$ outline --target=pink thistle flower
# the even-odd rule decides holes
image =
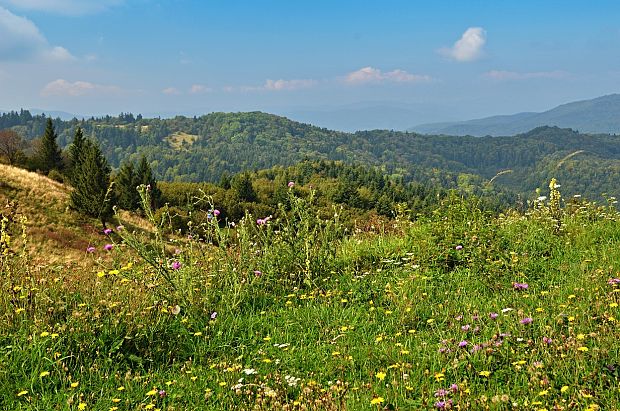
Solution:
[[[113,244],[105,244],[103,248],[107,251],[111,251],[113,248]]]
[[[112,233],[113,231],[112,229],[108,228],[107,228],[103,230],[103,233],[106,235],[108,235]]]
[[[178,261],[174,261],[171,266],[173,270],[179,270],[181,268],[182,264]]]
[[[490,319],[495,320],[499,315],[498,313],[492,312],[489,315]]]
[[[527,317],[520,320],[520,323],[524,325],[530,324],[534,321],[533,320],[531,317]]]
[[[88,248],[87,246],[86,252],[88,253],[92,253],[96,250],[95,247],[91,246],[89,246]]]
[[[218,209],[214,209],[216,210],[213,210],[213,215],[216,216],[216,217],[220,215],[220,211]]]
[[[288,187],[290,188],[294,187],[295,183],[293,181],[289,181],[288,183]]]

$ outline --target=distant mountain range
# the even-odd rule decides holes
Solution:
[[[584,133],[599,133],[620,134],[620,94],[612,94],[593,99],[580,101],[564,104],[550,110],[541,113],[533,112],[526,112],[510,115],[502,115],[466,121],[423,124],[410,128],[409,131],[427,134],[486,136],[508,136],[526,132],[539,126],[555,126],[572,129]]]

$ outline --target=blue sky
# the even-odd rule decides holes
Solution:
[[[227,0],[0,0],[0,109],[39,108],[82,114],[116,114],[128,111],[153,115],[200,114],[212,111],[234,111],[257,110],[280,113],[320,123],[320,113],[376,107],[405,109],[412,125],[433,121],[464,119],[504,113],[545,110],[561,103],[620,92],[620,1],[501,1],[423,1]]]

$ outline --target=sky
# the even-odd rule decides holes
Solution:
[[[339,128],[374,127],[399,128],[429,122],[466,119],[528,111],[542,111],[563,103],[620,92],[620,1],[523,0],[454,1],[244,0],[0,0],[0,109],[40,108],[82,115],[117,114],[121,112],[141,113],[147,116],[198,115],[214,111],[266,111],[337,128],[339,118],[350,117],[350,123]]]

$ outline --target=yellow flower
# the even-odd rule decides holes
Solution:
[[[76,382],[71,383],[70,386],[72,388],[77,388],[79,386],[79,382],[76,381]]]
[[[488,377],[490,376],[491,372],[489,371],[480,371],[479,374],[481,376],[489,378]]]
[[[383,372],[379,372],[377,373],[376,374],[376,378],[377,378],[382,381],[385,379],[386,375],[387,374]]]
[[[384,402],[384,398],[382,397],[376,397],[371,400],[371,405],[376,405],[380,404]]]
[[[28,394],[28,391],[27,390],[23,390],[21,391],[16,395],[19,397],[23,396],[24,395]]]
[[[147,396],[153,396],[157,394],[158,390],[155,388],[151,390],[146,393]]]
[[[78,404],[78,410],[85,410],[87,406],[87,404],[82,402]]]
[[[117,388],[118,391],[122,391],[125,390],[125,387],[123,386],[121,386]]]
[[[50,375],[50,372],[48,371],[45,371],[41,372],[39,376],[42,378],[43,377]]]
[[[219,386],[223,387],[226,386],[226,382],[219,382]]]
[[[579,334],[575,337],[579,340],[583,340],[585,337],[585,335],[583,334]]]
[[[565,386],[567,385],[564,386],[560,389],[561,393],[564,393],[569,390],[569,386]]]
[[[46,331],[42,332],[41,331],[40,337],[45,337],[49,335],[50,333]]]
[[[587,352],[588,350],[588,348],[584,346],[580,347],[577,349],[582,352]]]
[[[121,399],[119,398],[113,398],[112,401],[113,403],[117,403],[121,401]]]

